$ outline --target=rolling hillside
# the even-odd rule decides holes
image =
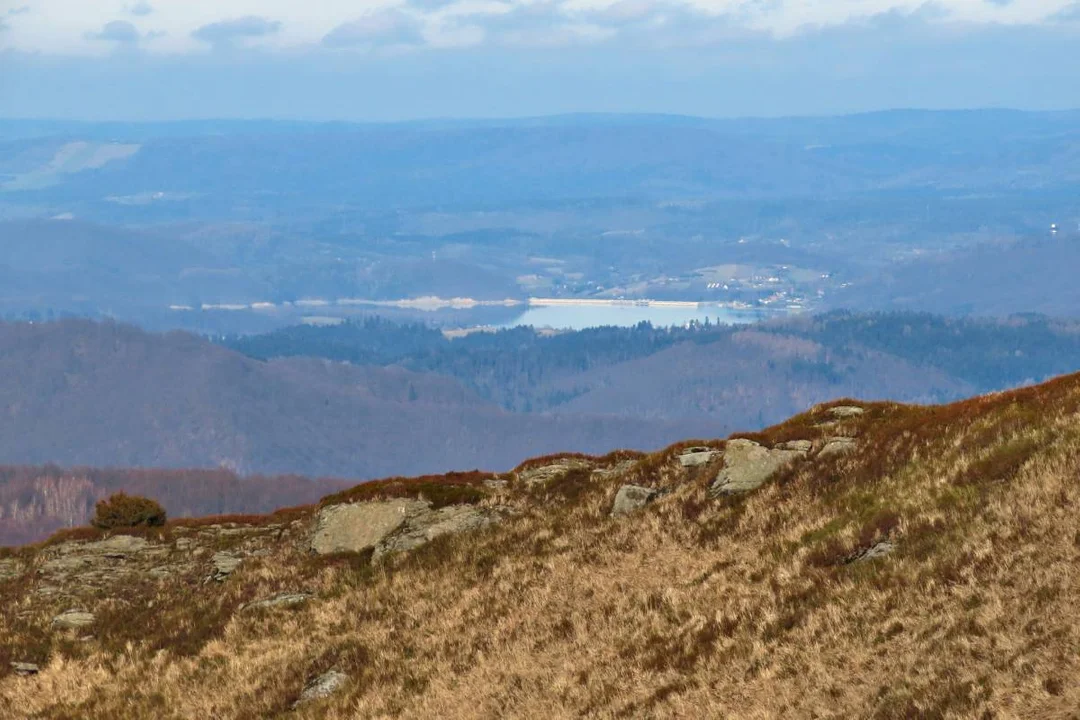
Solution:
[[[469,473],[362,485],[323,499],[318,505],[256,518],[209,518],[127,531],[68,531],[41,545],[5,550],[0,564],[0,712],[37,718],[190,717],[268,718],[437,717],[668,717],[1067,718],[1080,706],[1080,623],[1076,510],[1080,502],[1080,374],[1024,389],[936,407],[845,400],[822,405],[761,432],[673,446],[659,453],[540,457],[504,474]]]

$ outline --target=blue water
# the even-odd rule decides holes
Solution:
[[[530,307],[519,316],[501,327],[514,327],[520,325],[530,325],[537,328],[545,328],[578,330],[592,327],[613,326],[629,327],[646,320],[658,327],[680,326],[692,320],[704,323],[707,317],[711,323],[737,324],[754,322],[770,316],[760,311],[738,311],[712,306],[682,307],[628,306],[576,306],[561,305]]]

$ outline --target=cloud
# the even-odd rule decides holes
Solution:
[[[140,0],[140,1],[131,6],[127,6],[126,9],[131,15],[141,17],[149,15],[154,12],[154,8],[145,0]]]
[[[1065,23],[1080,22],[1080,2],[1075,2],[1062,8],[1048,18],[1051,22],[1060,23]]]
[[[339,25],[324,36],[321,44],[328,48],[342,48],[364,46],[421,45],[424,41],[421,21],[413,15],[394,9],[389,9],[370,12],[356,20]]]
[[[21,15],[29,13],[31,9],[29,5],[25,5],[15,8],[10,9],[6,12],[8,16],[12,16]]]
[[[206,43],[216,48],[228,47],[240,40],[270,36],[280,31],[282,23],[257,16],[246,16],[238,18],[230,19],[204,25],[193,31],[190,36],[195,39]]]
[[[139,31],[132,23],[125,21],[112,21],[105,24],[100,31],[95,32],[88,35],[90,39],[112,42],[116,43],[121,46],[132,46],[137,45],[141,38]]]

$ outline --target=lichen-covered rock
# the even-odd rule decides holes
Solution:
[[[315,678],[306,685],[294,706],[298,706],[330,696],[344,686],[348,679],[348,675],[336,670],[331,670]]]
[[[706,464],[719,454],[719,451],[712,448],[704,447],[691,447],[682,452],[678,457],[681,467],[694,467]]]
[[[54,627],[65,629],[78,629],[86,627],[93,624],[95,620],[94,614],[89,612],[78,610],[69,610],[53,618],[52,623]]]
[[[780,449],[798,451],[798,452],[807,453],[811,450],[813,443],[809,440],[792,440],[777,444],[776,447]]]
[[[385,538],[399,528],[411,517],[427,510],[431,506],[427,502],[409,499],[397,499],[384,501],[334,505],[323,508],[319,514],[316,528],[310,547],[315,553],[324,554],[343,552],[360,552],[374,548]]]
[[[633,485],[623,485],[617,492],[611,512],[612,517],[631,513],[643,507],[658,497],[660,493],[657,489]]]
[[[710,495],[718,496],[749,491],[757,488],[777,471],[794,460],[806,455],[806,451],[780,448],[769,449],[756,442],[745,439],[734,439],[727,442],[724,454],[724,463],[710,489]]]
[[[235,571],[241,563],[243,559],[227,552],[218,552],[212,557],[213,573],[212,575],[213,579],[220,582],[224,580]]]
[[[410,550],[443,535],[464,532],[489,526],[501,520],[501,514],[496,510],[465,505],[452,505],[435,510],[418,513],[407,518],[399,531],[388,536],[377,546],[373,557],[377,558],[388,553]]]
[[[280,593],[271,597],[259,600],[246,605],[243,609],[247,610],[277,608],[287,608],[299,606],[307,602],[312,596],[307,593]]]
[[[595,464],[583,458],[566,457],[553,460],[550,464],[529,468],[518,473],[518,479],[526,485],[533,485],[547,482],[572,470],[581,469],[591,469]]]
[[[827,457],[833,455],[844,454],[855,450],[857,446],[856,439],[845,437],[835,437],[829,439],[819,452],[817,457]]]

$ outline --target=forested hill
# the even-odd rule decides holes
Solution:
[[[1080,322],[1027,314],[1004,319],[952,318],[920,313],[866,313],[835,312],[817,316],[782,320],[752,326],[698,325],[687,328],[655,328],[645,324],[629,328],[608,327],[551,335],[528,328],[476,333],[452,340],[421,324],[400,325],[376,318],[332,327],[297,326],[267,334],[225,338],[224,344],[254,358],[314,356],[364,365],[400,365],[416,372],[433,372],[453,376],[483,397],[514,411],[555,410],[594,389],[589,382],[617,366],[655,355],[685,342],[699,349],[668,354],[665,367],[651,368],[650,384],[672,379],[690,380],[693,372],[710,370],[693,364],[704,354],[715,372],[755,354],[748,346],[760,347],[765,340],[750,341],[757,333],[769,335],[775,356],[764,358],[761,379],[787,387],[817,383],[840,385],[857,381],[858,370],[869,358],[887,356],[892,379],[863,382],[851,392],[877,398],[888,388],[909,400],[940,400],[1036,382],[1080,368]],[[672,397],[653,413],[673,413],[681,398]]]

